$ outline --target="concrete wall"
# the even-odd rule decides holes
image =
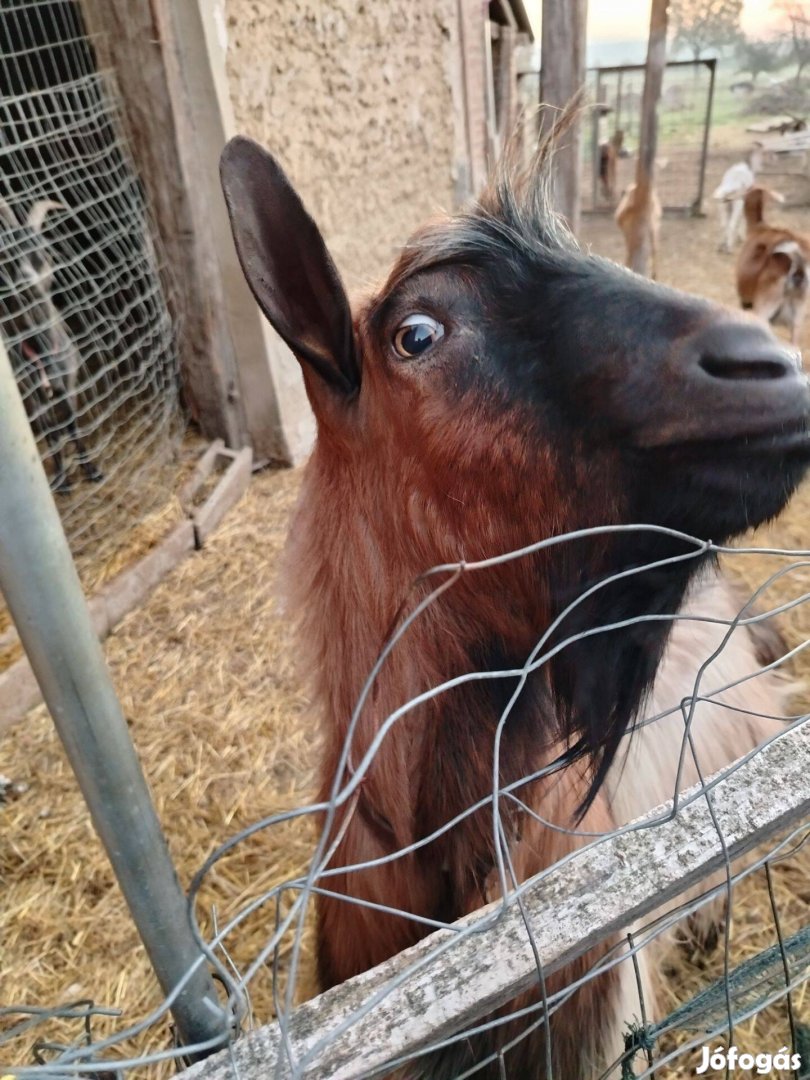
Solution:
[[[437,211],[451,209],[469,186],[464,113],[465,80],[459,47],[458,0],[223,0],[219,22],[227,45],[227,75],[237,130],[256,138],[277,154],[323,232],[350,291],[373,282],[388,268],[396,251],[414,228]]]

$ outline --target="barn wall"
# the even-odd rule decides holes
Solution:
[[[228,81],[237,130],[255,137],[277,154],[321,227],[350,290],[373,282],[390,264],[393,254],[415,227],[438,210],[450,210],[465,192],[469,168],[463,139],[464,83],[459,58],[457,0],[274,0],[219,0],[219,20],[227,48]]]

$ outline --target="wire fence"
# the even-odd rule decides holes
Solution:
[[[717,553],[733,566],[752,556],[774,558],[775,571],[730,611],[716,607],[711,591],[697,592],[679,614],[654,614],[592,626],[565,637],[565,622],[595,591],[661,566],[642,566],[590,587],[544,629],[521,665],[500,670],[451,671],[381,720],[368,746],[357,745],[357,728],[381,671],[408,644],[408,633],[460,579],[478,578],[505,561],[529,558],[539,550],[564,547],[612,527],[559,536],[485,562],[436,567],[420,580],[430,588],[402,612],[357,701],[329,797],[268,816],[224,841],[198,870],[187,896],[196,937],[218,978],[241,1037],[218,1059],[193,1066],[187,1078],[294,1076],[444,1076],[527,1076],[521,1046],[533,1045],[532,1076],[573,1080],[534,1040],[546,1029],[565,1030],[565,1014],[580,1008],[581,1040],[591,1037],[582,995],[620,985],[613,1025],[624,1045],[606,1040],[588,1075],[595,1077],[726,1075],[735,1070],[794,1078],[810,1075],[810,1013],[807,1002],[810,950],[806,867],[810,801],[807,714],[784,707],[793,685],[761,684],[787,669],[810,643],[806,640],[731,680],[717,667],[739,636],[807,604],[810,551],[722,547],[664,530],[686,546],[680,562]],[[608,781],[614,814],[601,828],[585,817],[578,826],[530,794],[542,780],[546,795],[580,768],[575,746],[562,749],[543,768],[505,784],[497,763],[509,720],[531,676],[586,638],[604,638],[667,620],[692,650],[689,680],[652,697],[636,720],[628,758]],[[492,789],[438,829],[349,867],[332,864],[379,755],[403,724],[459,687],[481,680],[504,685],[506,699],[490,742],[475,747],[492,761]],[[142,1020],[112,1026],[106,1003],[78,999],[54,1006],[15,1002],[1,1009],[0,1064],[17,1078],[167,1076],[188,1052],[173,1046],[167,1017],[172,996]],[[373,869],[387,873],[424,859],[441,881],[444,870],[431,856],[474,819],[485,824],[494,854],[490,907],[456,924],[362,892],[363,873]],[[295,1008],[313,961],[310,920],[316,898],[337,897],[346,904],[407,921],[421,941],[408,952],[312,1002]],[[294,823],[316,822],[318,833],[308,870],[230,897],[217,895],[221,865],[254,853],[268,833]],[[637,788],[653,765],[657,745],[671,779],[671,805],[655,807],[641,820],[622,821],[621,792]],[[526,882],[513,826],[516,807],[535,846],[558,854]],[[714,728],[730,717],[734,735],[721,776],[707,751]],[[687,999],[675,1000],[666,990],[667,970],[676,956],[694,970]],[[798,902],[786,903],[785,870],[798,865]],[[752,882],[760,889],[760,907],[749,908]],[[763,947],[761,929],[768,923],[771,941]],[[556,840],[567,836],[565,855]]]
[[[134,526],[165,507],[176,485],[178,443],[183,431],[176,343],[178,331],[166,294],[167,268],[154,241],[152,223],[123,132],[119,93],[112,73],[97,71],[92,42],[86,31],[78,4],[70,0],[9,0],[0,11],[0,325],[73,552],[90,578],[125,546]]]
[[[661,99],[658,110],[659,121],[656,187],[664,209],[688,212],[700,207],[705,189],[708,142],[711,128],[715,81],[715,61],[680,62],[667,63],[664,74]],[[643,65],[625,65],[620,67],[597,68],[588,72],[589,97],[595,104],[590,139],[586,133],[584,147],[586,166],[583,170],[583,210],[606,211],[614,208],[622,192],[634,182],[642,115],[642,103],[645,69]],[[610,146],[612,169],[608,174],[606,156]]]
[[[766,92],[741,96],[732,63],[711,61],[676,61],[666,65],[658,113],[656,187],[663,209],[674,212],[700,214],[713,211],[711,196],[727,168],[748,159],[755,145],[762,149],[758,181],[780,192],[788,206],[805,206],[810,198],[809,141],[804,124],[799,131],[785,130],[784,116],[775,116],[769,111]],[[585,211],[606,213],[614,210],[621,195],[635,180],[644,78],[644,65],[624,65],[591,69],[588,74],[589,100],[594,104],[591,129],[583,138],[582,205]]]

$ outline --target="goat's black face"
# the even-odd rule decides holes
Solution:
[[[421,391],[445,396],[448,418],[469,424],[464,398],[514,414],[515,429],[531,430],[540,444],[553,446],[559,458],[588,455],[595,478],[606,474],[600,463],[608,463],[624,521],[660,524],[719,541],[779,513],[810,462],[810,391],[798,354],[784,347],[762,324],[645,281],[602,260],[569,252],[525,252],[497,237],[491,244],[456,238],[465,260],[427,268],[399,280],[369,318],[374,350],[397,379]],[[603,500],[590,496],[594,524],[603,524],[609,513]]]
[[[599,259],[572,256],[569,265],[545,271],[541,263],[527,266],[517,289],[488,291],[498,309],[491,324],[512,328],[506,350],[493,340],[487,354],[496,357],[496,379],[516,402],[531,400],[543,423],[564,445],[572,436],[595,456],[618,455],[627,519],[662,524],[714,540],[724,539],[779,513],[810,463],[810,390],[797,353],[784,347],[763,325],[642,280]],[[499,267],[487,272],[495,285]],[[530,295],[540,301],[529,307]]]
[[[224,151],[222,173],[238,250],[249,282],[265,312],[302,361],[311,398],[324,428],[346,430],[345,446],[386,433],[390,439],[399,420],[422,458],[441,441],[428,466],[458,476],[462,459],[471,463],[470,474],[494,489],[498,483],[484,451],[476,463],[472,449],[460,449],[481,415],[510,417],[512,437],[547,462],[531,483],[563,487],[566,476],[549,477],[549,454],[565,473],[567,461],[586,462],[600,490],[591,491],[572,527],[617,522],[664,525],[719,542],[775,515],[783,506],[810,462],[810,391],[797,354],[785,349],[761,323],[653,284],[601,259],[581,254],[555,224],[540,196],[543,183],[533,176],[520,193],[503,180],[488,192],[481,207],[418,233],[395,266],[383,291],[352,319],[346,297],[318,229],[274,160],[249,140],[236,139]],[[544,525],[527,521],[527,531]],[[447,437],[433,438],[438,426]]]

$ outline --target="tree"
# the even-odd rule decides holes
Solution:
[[[718,49],[736,44],[741,36],[740,22],[744,0],[671,0],[670,22],[673,33],[673,43],[676,48],[688,48],[697,61],[708,48]]]
[[[751,38],[741,38],[737,49],[738,71],[750,74],[754,81],[759,74],[765,74],[776,71],[786,62],[784,52],[779,41],[770,41]]]
[[[787,37],[792,59],[796,65],[796,75],[797,83],[801,78],[804,68],[810,61],[810,5],[802,0],[778,0],[772,6],[785,16],[789,27]]]

